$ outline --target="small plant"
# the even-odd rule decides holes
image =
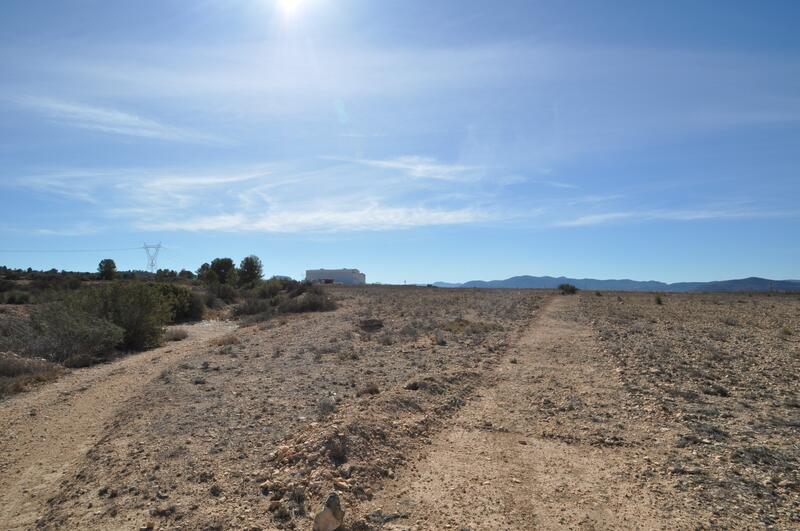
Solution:
[[[323,398],[318,402],[317,407],[317,412],[320,418],[324,418],[328,416],[335,411],[336,407],[336,400],[332,397],[328,396]]]
[[[378,386],[373,381],[357,391],[357,396],[360,397],[366,395],[377,395],[380,391]]]
[[[443,346],[447,344],[444,333],[442,330],[437,329],[434,333],[434,341],[436,345]]]
[[[566,283],[565,283],[558,285],[558,288],[562,295],[571,295],[577,293],[578,290],[574,285]]]
[[[604,296],[603,295],[602,292],[598,291],[595,291],[595,296],[600,297]]]
[[[382,345],[385,346],[389,346],[395,343],[392,337],[389,333],[384,333],[378,338],[378,342]]]
[[[662,295],[656,295],[655,298],[655,303],[658,305],[663,305],[663,300],[661,296]]]
[[[171,342],[184,340],[188,337],[188,333],[185,329],[181,328],[171,328],[165,333],[164,338],[166,341]]]
[[[220,346],[237,345],[241,343],[239,337],[232,333],[212,340],[211,343],[216,346]]]
[[[793,331],[788,325],[784,325],[781,330],[781,334],[784,336],[789,336],[793,335]]]

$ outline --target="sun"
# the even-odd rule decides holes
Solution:
[[[296,17],[305,0],[276,0],[278,10],[284,17],[289,18]]]

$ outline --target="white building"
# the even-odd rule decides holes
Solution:
[[[362,285],[366,283],[366,279],[365,274],[361,273],[358,269],[316,269],[316,270],[306,270],[306,281],[320,283],[332,283],[348,285]]]

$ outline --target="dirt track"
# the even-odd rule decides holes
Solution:
[[[161,371],[180,362],[188,354],[205,347],[209,339],[231,332],[236,326],[229,322],[208,321],[184,327],[190,334],[186,340],[104,365],[74,371],[55,382],[6,400],[0,408],[0,427],[2,450],[0,454],[0,521],[4,529],[29,528],[34,526],[47,500],[56,493],[60,480],[82,460],[86,452],[96,443],[126,400],[140,392],[143,383],[155,378]]]
[[[366,513],[401,515],[403,519],[385,528],[453,529],[616,528],[657,528],[672,529],[694,527],[679,514],[671,514],[657,499],[658,484],[642,485],[631,473],[631,464],[642,460],[642,452],[630,444],[647,436],[640,428],[620,417],[611,428],[603,413],[626,405],[622,386],[613,368],[601,362],[591,328],[579,320],[578,297],[555,297],[498,370],[497,383],[459,412],[450,428],[438,434],[414,468],[391,483],[365,509]],[[542,405],[568,410],[589,409],[597,419],[596,428],[587,430],[585,425],[575,426],[567,419],[556,420],[541,417]],[[702,521],[704,516],[696,513],[691,520]]]

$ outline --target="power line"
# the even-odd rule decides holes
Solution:
[[[0,249],[0,253],[84,253],[107,252],[134,251],[133,250],[139,251],[143,248],[141,247],[128,248],[104,249],[64,249],[54,250],[32,249],[27,250],[13,249],[5,250],[7,249]]]

